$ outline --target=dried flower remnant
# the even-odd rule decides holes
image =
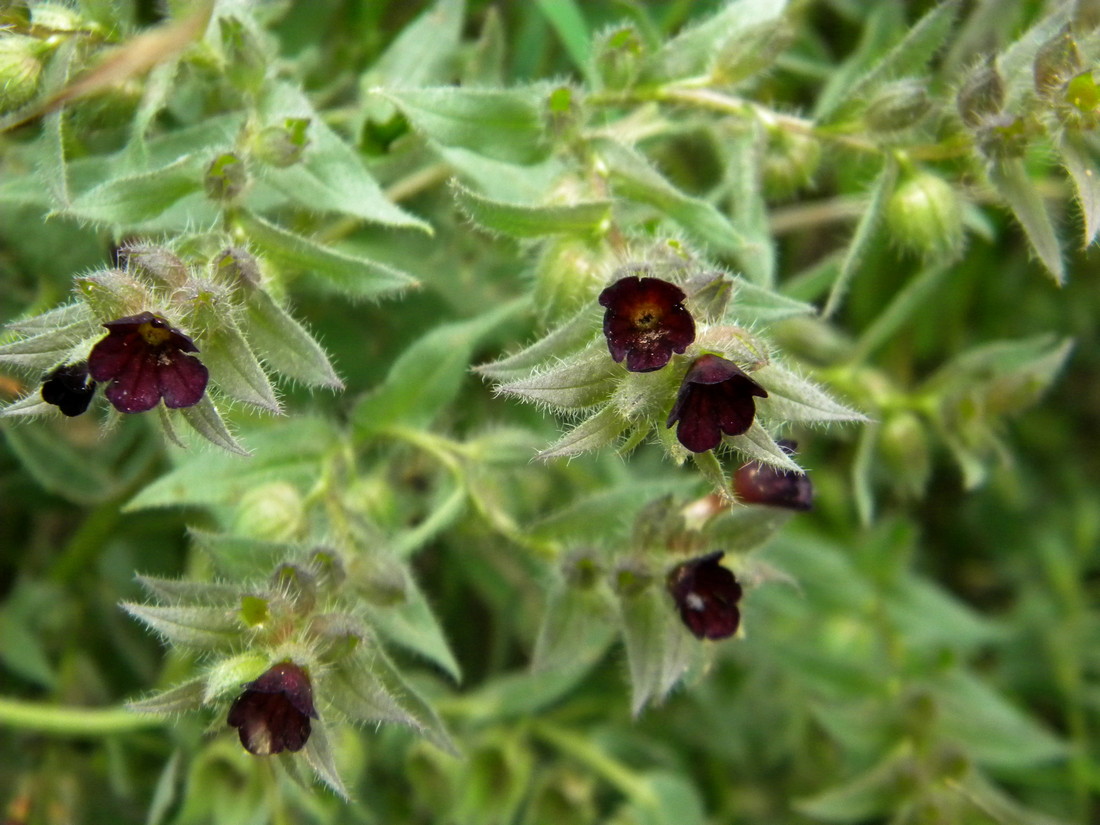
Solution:
[[[683,379],[676,401],[669,415],[666,426],[677,424],[677,438],[684,447],[693,452],[704,452],[718,446],[723,434],[733,436],[746,432],[752,424],[755,414],[754,397],[767,398],[767,391],[732,362],[714,354],[707,354],[697,358]]]
[[[59,366],[44,377],[41,389],[41,397],[45,402],[58,407],[65,416],[72,417],[78,416],[87,411],[95,391],[96,383],[89,378],[88,366],[86,361],[74,364]]]
[[[750,461],[736,471],[733,480],[733,488],[738,499],[743,502],[799,510],[812,510],[813,486],[808,475],[782,469],[756,461]],[[781,439],[777,444],[789,455],[794,454],[797,443]]]
[[[678,286],[657,278],[628,276],[619,280],[602,291],[599,297],[600,305],[606,307],[603,327],[611,356],[617,363],[626,360],[626,368],[633,372],[647,372],[660,369],[668,363],[673,353],[683,353],[695,339],[695,324],[691,315],[682,303],[686,296]]]
[[[311,719],[318,719],[313,703],[311,682],[305,671],[293,662],[284,662],[272,666],[256,680],[246,685],[244,690],[232,704],[227,719],[228,726],[237,728],[241,743],[251,754],[263,756],[277,754],[286,751],[296,752],[304,747],[311,733]]]
[[[740,612],[737,605],[742,595],[742,589],[731,570],[719,564],[724,552],[718,551],[678,564],[667,575],[667,588],[678,608],[684,624],[697,638],[715,640],[727,638],[737,631],[740,621]]]
[[[208,382],[208,369],[190,353],[199,352],[191,338],[169,325],[167,321],[148,311],[103,324],[110,332],[92,348],[88,361],[89,372],[95,381],[111,381],[104,395],[121,413],[136,413],[151,410],[163,398],[167,408],[180,408],[192,406],[201,400]]]

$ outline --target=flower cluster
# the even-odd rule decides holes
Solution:
[[[687,296],[679,286],[657,278],[629,276],[618,280],[600,293],[599,303],[606,308],[603,327],[609,351],[616,362],[624,361],[630,372],[650,372],[666,367],[674,353],[682,355],[696,339],[695,321],[683,302]],[[695,453],[705,452],[719,446],[723,435],[741,435],[751,427],[755,414],[754,397],[767,398],[767,392],[734,363],[716,354],[706,353],[695,359],[687,370],[666,423],[667,428],[677,425],[677,438],[685,448]]]

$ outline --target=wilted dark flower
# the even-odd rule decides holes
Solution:
[[[97,385],[89,379],[88,366],[86,361],[74,364],[60,366],[45,376],[41,389],[41,396],[44,401],[59,408],[64,415],[71,417],[81,415],[87,410]]]
[[[103,324],[110,332],[92,348],[88,361],[88,367],[93,380],[111,382],[104,395],[121,413],[136,413],[153,409],[162,397],[168,408],[190,407],[201,400],[208,382],[208,369],[194,356],[187,354],[198,350],[191,338],[170,326],[165,320],[148,311]]]
[[[306,744],[311,732],[311,718],[318,718],[313,704],[311,683],[304,670],[290,661],[274,665],[257,679],[248,684],[231,706],[227,720],[229,726],[238,728],[239,738],[246,750],[255,755],[271,755],[285,751],[299,751]]]
[[[602,291],[598,302],[606,308],[603,326],[610,353],[616,362],[626,361],[626,368],[633,372],[648,372],[662,368],[668,363],[673,353],[683,353],[695,339],[694,319],[682,303],[685,298],[684,292],[674,284],[655,278],[630,276],[619,280]]]
[[[797,510],[808,510],[812,508],[813,487],[808,475],[785,470],[761,462],[751,461],[742,466],[734,474],[733,485],[737,498],[746,503],[760,504]],[[777,443],[788,455],[793,453],[797,446],[795,442],[782,440]]]
[[[703,452],[714,448],[721,442],[722,434],[738,435],[747,431],[753,422],[755,411],[754,397],[767,398],[767,392],[733,362],[712,354],[707,354],[696,359],[683,380],[675,403],[669,415],[666,426],[670,427],[678,422],[677,437],[681,444],[692,452]]]
[[[683,622],[696,637],[715,640],[732,636],[737,630],[740,620],[740,613],[737,604],[742,595],[742,589],[731,570],[719,564],[724,552],[717,551],[707,555],[679,564],[670,571],[667,578],[667,587],[679,610]]]

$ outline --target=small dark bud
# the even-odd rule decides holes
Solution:
[[[44,401],[59,408],[65,416],[74,417],[83,414],[88,409],[96,388],[95,382],[90,380],[87,361],[58,367],[44,377],[40,395]]]
[[[240,742],[251,754],[263,756],[277,754],[285,751],[297,752],[304,747],[311,733],[311,719],[318,719],[313,703],[311,682],[305,671],[293,662],[284,662],[273,666],[257,679],[248,684],[231,706],[227,720],[229,726],[238,728]]]
[[[991,58],[971,72],[964,82],[957,95],[956,103],[959,114],[965,124],[972,128],[978,128],[988,117],[996,115],[1001,111],[1005,101],[1005,87],[994,60]]]
[[[223,153],[214,159],[208,167],[204,179],[204,187],[208,197],[214,200],[225,203],[234,201],[243,193],[249,182],[248,174],[244,164],[240,157],[233,153]]]
[[[1062,91],[1067,83],[1081,71],[1083,66],[1082,59],[1075,40],[1068,27],[1042,45],[1037,53],[1033,66],[1033,72],[1035,88],[1040,97],[1049,100],[1057,100],[1062,98]]]
[[[603,327],[610,353],[616,362],[626,361],[626,368],[633,372],[648,372],[657,370],[667,365],[673,353],[683,353],[695,339],[695,325],[691,315],[683,304],[686,295],[678,286],[658,278],[629,276],[618,280],[600,293],[599,304],[607,308],[604,318]]]
[[[222,281],[247,288],[257,287],[261,285],[262,279],[258,261],[248,252],[238,247],[229,247],[214,257],[213,266],[215,277]]]
[[[918,124],[930,112],[931,102],[924,84],[914,79],[906,79],[889,84],[879,91],[866,110],[864,120],[869,129],[878,132],[894,132],[910,128]]]
[[[684,447],[693,452],[704,452],[718,446],[721,442],[723,434],[733,436],[743,434],[751,427],[755,414],[754,397],[767,398],[767,391],[734,363],[717,355],[707,354],[697,359],[685,375],[675,403],[667,419],[667,428],[677,424],[677,438]]]
[[[735,472],[733,482],[734,493],[741,502],[805,511],[812,509],[813,487],[808,475],[781,469],[764,463],[753,461],[745,464]],[[779,441],[779,445],[788,455],[792,455],[797,445],[790,441]]]
[[[715,640],[727,638],[735,634],[740,622],[740,613],[737,605],[742,595],[742,588],[731,571],[719,563],[725,553],[719,551],[679,564],[670,571],[667,577],[667,589],[675,602],[685,625],[697,638]]]

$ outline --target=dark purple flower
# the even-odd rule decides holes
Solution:
[[[209,380],[207,368],[190,353],[199,351],[190,337],[168,325],[167,321],[148,311],[103,324],[110,332],[92,348],[88,361],[90,375],[97,381],[111,381],[104,395],[122,413],[143,412],[154,408],[162,397],[168,408],[188,407],[200,402]]]
[[[44,401],[59,408],[64,415],[71,417],[81,415],[87,410],[95,391],[96,383],[89,379],[88,366],[86,362],[60,366],[44,377],[40,395]]]
[[[678,421],[677,438],[684,447],[693,452],[703,452],[718,446],[724,434],[733,436],[746,432],[752,424],[755,413],[754,397],[767,398],[767,392],[733,362],[712,354],[707,354],[697,358],[683,379],[676,401],[669,415],[666,426],[670,427]]]
[[[311,719],[319,718],[313,706],[311,683],[305,671],[290,661],[274,665],[257,679],[248,684],[231,706],[227,720],[229,726],[238,728],[239,738],[246,750],[255,755],[273,755],[285,750],[295,752],[304,747],[311,733]]]
[[[761,462],[751,461],[739,468],[734,474],[733,483],[734,492],[739,500],[748,503],[772,506],[798,510],[808,510],[812,509],[813,487],[808,475],[784,470]],[[789,455],[793,454],[796,447],[796,442],[781,440],[777,444]]]
[[[719,563],[724,554],[721,550],[707,555],[679,564],[670,571],[667,578],[667,587],[678,608],[684,624],[698,638],[716,640],[732,636],[737,630],[740,620],[740,613],[737,604],[742,595],[742,589],[731,571]]]
[[[656,278],[628,276],[619,280],[602,291],[599,297],[599,304],[607,308],[604,318],[603,327],[610,353],[616,362],[626,361],[626,368],[633,372],[648,372],[662,368],[668,363],[673,353],[683,353],[695,339],[695,325],[691,315],[681,302],[686,298],[684,292],[674,284]]]

